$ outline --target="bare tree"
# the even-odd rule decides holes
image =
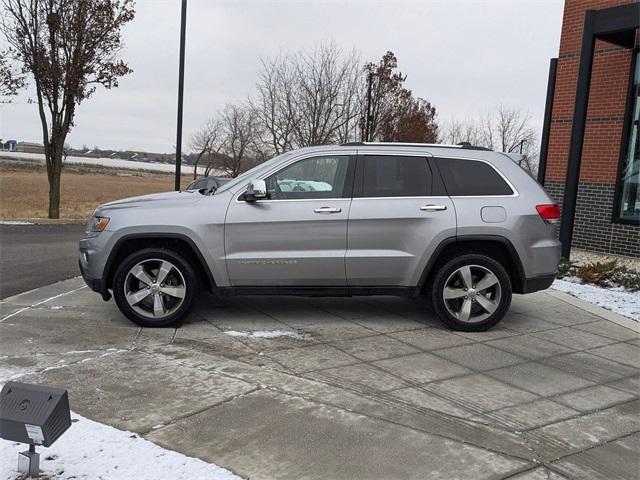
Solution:
[[[230,104],[225,107],[220,116],[220,135],[217,150],[212,154],[208,163],[208,168],[221,170],[228,175],[234,177],[254,166],[264,160],[264,156],[259,147],[260,139],[257,119],[255,110],[248,105],[234,105]]]
[[[311,51],[301,51],[294,57],[295,73],[295,88],[293,97],[294,107],[294,137],[299,147],[334,143],[339,137],[338,133],[356,120],[359,110],[355,106],[360,61],[358,55],[354,52],[343,58],[342,52],[334,43],[323,44]]]
[[[536,131],[530,124],[530,114],[526,112],[500,104],[493,113],[484,115],[481,119],[480,129],[482,140],[482,145],[492,149],[508,153],[519,153],[524,156],[520,161],[521,166],[533,174],[537,173],[538,153],[536,146]]]
[[[290,54],[282,54],[275,58],[263,60],[257,85],[258,95],[252,103],[263,134],[264,143],[276,154],[294,148],[354,140],[357,134],[357,123],[361,113],[363,79],[359,56],[355,51],[346,54],[333,43],[319,45],[311,50],[303,50]]]
[[[282,54],[273,59],[262,59],[262,68],[258,75],[257,90],[257,97],[251,103],[258,121],[262,127],[261,136],[263,142],[270,147],[274,154],[279,154],[292,149],[294,117],[293,95],[294,85],[292,66],[287,55]]]
[[[458,120],[454,119],[445,124],[440,140],[445,143],[456,144],[463,142],[467,142],[473,145],[481,146],[506,153],[519,153],[523,155],[520,165],[534,175],[537,171],[538,156],[536,131],[531,125],[531,120],[529,114],[518,109],[500,104],[493,111],[481,115],[476,119]]]
[[[530,125],[530,115],[526,112],[500,104],[496,108],[494,112],[483,115],[480,122],[480,133],[483,145],[494,150],[510,153],[519,153],[521,146],[524,154],[526,148],[530,149],[534,147],[534,143],[536,135],[534,130]]]
[[[109,89],[118,85],[118,78],[131,72],[130,68],[117,56],[121,48],[121,28],[134,18],[133,0],[0,0],[1,9],[0,28],[9,45],[7,57],[22,65],[22,70],[31,74],[33,78],[43,138],[49,185],[49,218],[59,218],[60,183],[64,145],[68,134],[73,125],[77,105],[91,96],[99,85]]]
[[[474,145],[482,145],[482,137],[480,133],[480,128],[477,121],[473,119],[460,120],[454,119],[444,123],[439,140],[443,143],[454,145],[465,142]]]
[[[210,119],[202,128],[192,135],[190,142],[191,149],[197,153],[196,159],[194,163],[194,174],[193,179],[197,179],[197,168],[203,157],[208,165],[212,161],[212,156],[218,152],[220,148],[221,129],[221,122],[216,119]]]

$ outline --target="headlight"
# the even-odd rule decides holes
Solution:
[[[105,229],[108,224],[110,219],[107,217],[96,216],[92,216],[89,220],[87,225],[86,232],[87,236],[96,236]]]

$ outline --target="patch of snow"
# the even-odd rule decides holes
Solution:
[[[26,221],[22,221],[4,220],[0,220],[0,225],[34,225],[34,223]]]
[[[230,330],[223,333],[225,334],[234,337],[259,338],[270,339],[274,338],[287,337],[298,339],[304,339],[304,336],[296,332],[281,330],[263,331],[243,332]]]
[[[160,479],[185,480],[201,479],[222,480],[240,480],[238,476],[227,470],[212,464],[165,449],[130,432],[124,431],[93,421],[72,413],[73,424],[50,448],[39,447],[41,473],[57,479],[84,479],[107,478],[113,480],[145,479],[154,480]],[[0,440],[0,480],[14,480],[22,477],[16,472],[18,453],[27,449],[26,445]]]
[[[610,288],[604,288],[593,285],[579,283],[579,280],[570,278],[561,280],[556,279],[550,288],[567,293],[580,299],[609,310],[637,321],[640,321],[640,292],[632,292],[627,290],[622,287]]]
[[[133,170],[142,170],[164,172],[175,172],[175,164],[167,163],[158,163],[134,161],[111,158],[97,158],[68,156],[64,161],[65,164],[88,165]],[[37,154],[17,152],[1,152],[0,157],[2,158],[37,162],[43,164],[45,160],[43,154]],[[193,166],[182,164],[181,169],[182,173],[187,174],[193,174]],[[223,172],[217,171],[212,171],[210,175],[219,175]]]

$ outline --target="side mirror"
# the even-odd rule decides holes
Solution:
[[[244,194],[245,201],[250,202],[254,202],[260,199],[265,199],[269,197],[267,190],[266,183],[264,180],[256,180],[258,179],[250,181]]]

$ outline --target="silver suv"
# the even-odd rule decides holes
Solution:
[[[559,210],[540,185],[505,154],[467,145],[387,144],[355,143],[334,146],[308,147],[277,156],[230,181],[211,194],[194,191],[164,193],[122,200],[100,206],[89,221],[85,237],[80,242],[80,269],[87,284],[109,301],[112,292],[122,313],[140,326],[175,326],[190,312],[202,288],[221,294],[334,296],[373,295],[427,296],[438,317],[451,328],[468,331],[486,330],[497,323],[509,309],[512,293],[524,294],[547,288],[553,281],[561,252],[554,225],[559,219]]]

